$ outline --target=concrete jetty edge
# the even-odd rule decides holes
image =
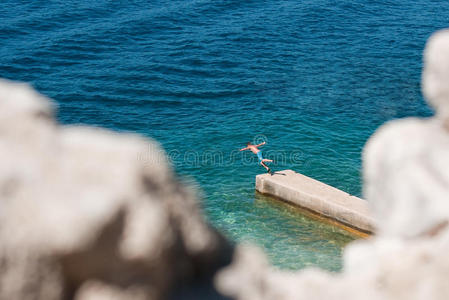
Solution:
[[[375,222],[370,213],[367,201],[349,194],[329,185],[291,170],[276,171],[273,175],[267,174],[261,174],[256,176],[256,190],[260,193],[274,197],[306,209],[337,222],[365,233],[373,233]]]

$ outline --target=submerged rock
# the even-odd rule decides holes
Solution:
[[[423,78],[423,91],[429,102],[436,110],[436,117],[428,119],[412,118],[390,122],[379,129],[368,142],[363,152],[364,198],[368,200],[378,222],[375,236],[367,240],[353,242],[344,251],[344,268],[342,274],[333,274],[314,269],[308,269],[297,272],[284,272],[276,270],[269,266],[264,255],[253,249],[238,247],[232,266],[219,273],[215,283],[222,293],[240,300],[281,299],[346,299],[380,300],[385,299],[434,299],[449,299],[449,287],[447,280],[449,273],[449,159],[449,29],[437,33],[430,39],[425,51]]]
[[[180,184],[173,173],[162,150],[156,143],[131,134],[118,134],[104,130],[79,126],[60,126],[54,121],[52,103],[26,85],[0,80],[0,236],[0,299],[159,299],[168,296],[173,287],[211,274],[230,252],[230,248],[223,238],[205,223],[193,191]]]

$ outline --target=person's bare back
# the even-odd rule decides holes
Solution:
[[[255,154],[257,154],[260,150],[257,148],[261,145],[250,145],[246,147]]]
[[[256,145],[254,145],[249,142],[247,143],[247,147],[240,149],[240,151],[249,150],[258,156],[259,161],[262,166],[266,169],[268,173],[271,173],[271,171],[269,167],[264,163],[268,162],[273,162],[273,160],[268,159],[264,159],[262,155],[262,151],[257,147],[260,147],[266,144],[264,141],[263,143]]]

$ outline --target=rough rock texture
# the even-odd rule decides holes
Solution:
[[[366,145],[364,155],[364,176],[365,180],[364,193],[372,205],[372,209],[378,217],[377,229],[379,234],[402,237],[413,237],[424,234],[449,221],[449,131],[445,130],[440,119],[421,120],[410,118],[388,123],[378,130]]]
[[[216,279],[217,288],[225,294],[241,300],[280,299],[362,299],[366,300],[395,299],[421,300],[449,299],[449,208],[449,30],[436,33],[429,41],[424,55],[423,91],[427,99],[437,110],[435,118],[424,120],[412,118],[390,122],[382,127],[371,137],[364,150],[363,157],[364,185],[364,198],[370,202],[377,223],[377,235],[369,240],[353,242],[344,251],[344,271],[340,274],[332,274],[319,270],[309,269],[294,273],[283,272],[272,269],[267,263],[263,254],[256,249],[239,247],[232,266],[219,273]]]
[[[307,209],[345,225],[348,225],[362,231],[373,233],[374,222],[367,201],[351,195],[341,190],[309,177],[291,170],[283,170],[272,174],[261,174],[256,176],[256,190],[261,193],[273,196],[282,200]]]
[[[424,66],[422,76],[422,87],[424,95],[429,103],[436,109],[437,117],[443,119],[447,119],[449,116],[449,87],[448,83],[449,77],[449,28],[435,33],[428,41],[424,55]]]
[[[167,296],[170,289],[213,271],[230,250],[225,241],[204,222],[193,193],[178,182],[167,162],[164,154],[157,144],[134,135],[116,134],[103,130],[79,126],[63,127],[57,125],[53,117],[53,107],[50,101],[26,85],[0,80],[0,299],[159,299]]]

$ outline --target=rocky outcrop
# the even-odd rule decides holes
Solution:
[[[230,253],[230,248],[223,238],[204,222],[193,191],[180,184],[174,175],[160,147],[154,142],[129,134],[117,134],[104,130],[78,126],[59,126],[53,118],[54,108],[50,101],[26,85],[0,80],[0,299],[158,299],[168,297],[172,288],[202,277],[208,278]]]
[[[433,300],[449,298],[449,286],[447,282],[449,273],[449,160],[449,30],[436,33],[430,40],[425,50],[423,80],[423,91],[429,103],[436,108],[436,117],[429,119],[410,118],[391,122],[381,127],[370,139],[365,147],[363,155],[364,189],[364,198],[368,200],[377,221],[376,236],[364,241],[358,241],[349,245],[344,251],[344,271],[340,274],[333,274],[318,270],[308,269],[294,273],[288,273],[275,270],[267,264],[265,256],[256,249],[239,247],[232,266],[219,273],[216,279],[217,287],[225,294],[241,300],[280,299],[302,299],[306,300],[341,299],[349,300],[353,299],[376,300],[386,299]]]

